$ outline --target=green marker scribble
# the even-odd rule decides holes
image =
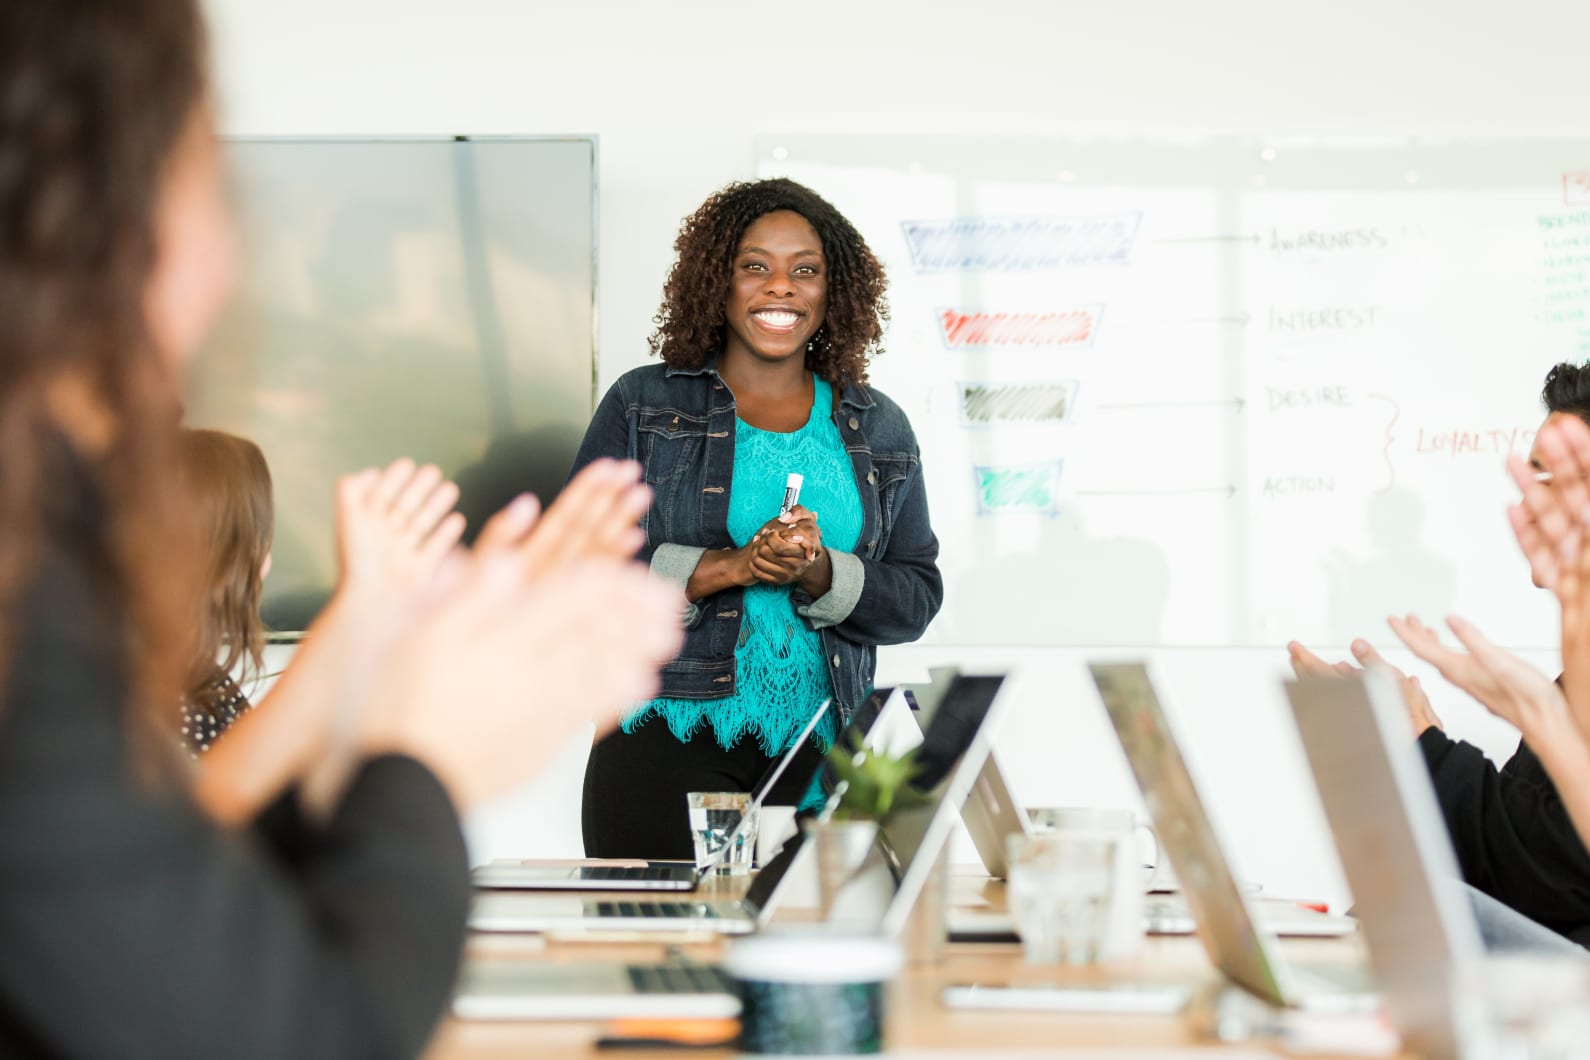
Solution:
[[[1055,489],[1058,472],[1057,464],[1016,467],[977,468],[977,479],[980,509],[985,512],[1050,512],[1056,507]]]

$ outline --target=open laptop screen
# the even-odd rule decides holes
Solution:
[[[882,686],[872,690],[852,712],[848,723],[836,739],[834,746],[848,748],[859,742],[866,746],[868,738],[897,690],[891,686]],[[837,788],[839,777],[833,766],[825,757],[820,769],[820,782],[825,796],[831,797]]]
[[[883,926],[886,933],[899,932],[959,818],[960,811],[991,749],[995,710],[1004,676],[959,676],[954,679],[929,724],[917,752],[918,769],[909,785],[921,800],[919,805],[893,813],[880,832],[880,846],[896,885],[884,917]]]
[[[1288,1001],[1275,965],[1231,871],[1226,856],[1143,663],[1089,663],[1090,673],[1143,795],[1147,808],[1194,916],[1197,933],[1213,963],[1227,976],[1259,997],[1281,1006]]]

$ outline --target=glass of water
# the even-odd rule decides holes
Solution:
[[[1007,901],[1023,945],[1024,958],[1030,963],[1088,964],[1099,960],[1109,926],[1119,836],[1095,833],[1075,834],[1061,832],[1008,837]]]
[[[757,822],[751,808],[751,795],[739,792],[692,792],[687,794],[689,818],[696,865],[704,870],[713,862],[717,872],[742,876],[750,871],[756,846]]]

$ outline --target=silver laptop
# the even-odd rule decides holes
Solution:
[[[466,960],[454,995],[453,1011],[462,1018],[489,1020],[580,1020],[665,1018],[670,1019],[704,1019],[731,1018],[739,1015],[740,1003],[733,985],[717,966],[692,964],[630,965],[590,962],[571,963],[510,958]]]
[[[830,923],[848,930],[867,929],[893,936],[903,931],[951,834],[959,812],[987,755],[1000,707],[1001,677],[960,678],[947,694],[945,707],[926,733],[917,758],[923,767],[911,783],[925,798],[923,806],[895,816],[881,834],[873,855],[836,902]],[[485,1019],[578,1019],[654,1016],[674,1018],[732,1015],[738,1011],[737,999],[716,967],[698,965],[579,965],[574,967],[542,961],[503,958],[467,961],[454,1001],[454,1010],[462,1017]],[[797,836],[754,881],[745,903],[769,911],[781,881],[805,848]]]
[[[1481,961],[1484,949],[1472,911],[1456,880],[1461,879],[1426,769],[1415,748],[1398,687],[1382,674],[1370,674],[1287,681],[1285,686],[1362,925],[1372,969],[1382,985],[1390,1014],[1409,1051],[1430,1057],[1488,1057],[1490,1028],[1479,1005],[1457,1005],[1453,977],[1458,969]]]
[[[691,861],[628,861],[611,859],[590,863],[561,862],[555,859],[495,860],[472,870],[472,881],[476,888],[518,890],[690,892],[698,886],[699,872]]]
[[[1143,663],[1092,664],[1089,670],[1138,783],[1161,842],[1182,886],[1198,935],[1212,963],[1230,979],[1261,999],[1277,1005],[1356,1009],[1369,1005],[1369,979],[1358,966],[1326,966],[1306,968],[1282,962],[1274,950],[1267,923],[1250,909],[1246,895],[1237,882],[1164,713]]]
[[[528,893],[499,889],[477,890],[468,925],[476,931],[505,932],[619,933],[652,932],[702,932],[716,934],[747,934],[773,915],[790,861],[776,858],[759,873],[757,883],[743,900],[703,899],[663,899],[639,894],[632,900],[591,899],[575,895]],[[839,739],[849,741],[859,736],[865,744],[888,716],[908,710],[902,692],[890,686],[874,690],[856,709]]]
[[[1008,837],[1012,835],[1032,835],[1033,826],[1025,807],[1015,794],[995,751],[991,750],[974,784],[971,794],[962,810],[962,821],[990,877],[1004,879],[1007,872],[1006,850]],[[907,686],[906,695],[915,712],[918,723],[925,728],[930,722],[948,684],[959,672],[954,668],[935,667],[929,670],[930,684],[921,686]]]
[[[895,812],[880,831],[878,843],[852,883],[835,900],[830,919],[852,929],[863,928],[894,936],[902,932],[947,845],[987,760],[1007,696],[1000,695],[1006,684],[1003,674],[954,677],[916,747],[919,770],[910,783],[923,800],[910,810]]]

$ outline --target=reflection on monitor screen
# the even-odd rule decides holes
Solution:
[[[333,485],[338,475],[405,456],[440,465],[462,488],[460,507],[474,529],[512,496],[529,489],[549,499],[561,486],[593,409],[594,145],[589,139],[448,141],[234,141],[227,148],[241,219],[243,275],[239,293],[194,368],[187,422],[243,435],[259,443],[272,469],[277,512],[272,571],[265,585],[264,618],[276,630],[304,629],[334,584]]]

